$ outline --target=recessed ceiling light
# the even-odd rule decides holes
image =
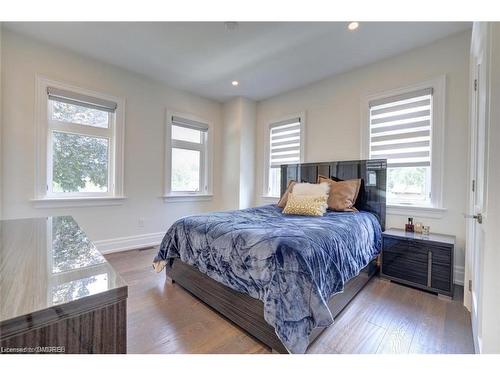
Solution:
[[[359,26],[359,23],[357,22],[352,22],[348,24],[348,29],[352,31],[356,30]]]
[[[238,86],[239,84],[239,82],[235,80],[230,83],[234,86]]]

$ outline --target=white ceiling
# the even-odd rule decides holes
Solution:
[[[235,96],[244,96],[257,101],[381,59],[427,44],[444,37],[470,28],[471,23],[443,22],[373,22],[361,23],[359,29],[353,32],[347,30],[347,22],[249,22],[239,23],[236,30],[227,31],[223,22],[177,22],[143,23],[124,22],[58,23],[48,22],[44,23],[3,23],[5,28],[65,47],[80,53],[163,81],[171,86],[218,100],[223,101]],[[238,80],[240,84],[237,88],[231,85],[231,80]]]

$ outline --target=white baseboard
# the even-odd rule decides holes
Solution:
[[[123,237],[104,240],[94,241],[95,245],[101,253],[106,254],[149,247],[158,246],[161,242],[165,234],[164,232],[160,232],[156,233],[152,233],[133,236]]]
[[[454,269],[454,284],[461,285],[463,286],[464,284],[464,266],[456,266],[455,264]]]

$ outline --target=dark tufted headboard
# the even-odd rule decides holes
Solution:
[[[379,220],[383,230],[385,230],[386,206],[386,172],[387,164],[386,159],[374,159],[370,160],[337,161],[312,163],[281,165],[281,195],[283,195],[290,180],[294,180],[300,182],[305,182],[316,183],[319,174],[330,178],[344,180],[361,178],[362,182],[361,187],[355,206],[358,210],[371,212],[376,215]]]

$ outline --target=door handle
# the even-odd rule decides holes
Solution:
[[[477,213],[479,214],[473,215],[464,214],[465,219],[466,218],[469,218],[476,219],[479,224],[482,224],[483,220],[482,214],[481,213]]]
[[[432,258],[433,254],[432,251],[428,251],[428,256],[427,275],[427,287],[431,287],[432,285]]]

